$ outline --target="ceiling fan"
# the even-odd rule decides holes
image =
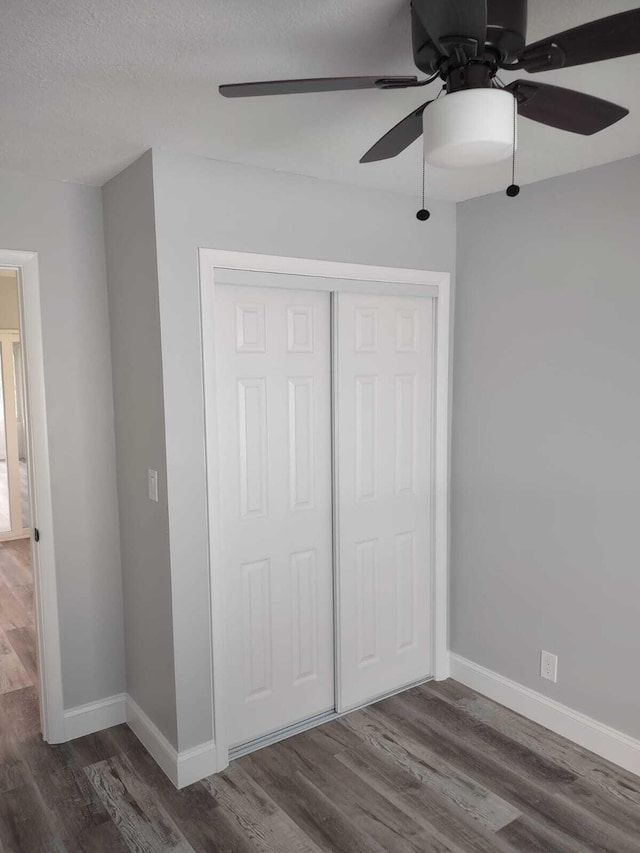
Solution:
[[[497,76],[500,70],[535,73],[640,53],[640,8],[593,21],[530,44],[526,44],[527,0],[411,0],[412,47],[415,66],[428,77],[420,80],[414,76],[376,76],[268,81],[221,85],[218,91],[229,98],[364,89],[399,89],[423,87],[439,78],[444,81],[445,96],[423,103],[379,139],[361,158],[361,164],[396,157],[425,131],[425,159],[432,165],[450,167],[477,165],[502,160],[516,150],[516,114],[559,129],[585,135],[603,130],[629,114],[626,108],[581,92],[520,78],[504,86]]]

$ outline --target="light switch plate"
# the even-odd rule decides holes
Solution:
[[[157,471],[148,468],[148,493],[149,499],[155,502],[158,502],[158,475]]]

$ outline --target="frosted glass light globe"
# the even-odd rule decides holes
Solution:
[[[423,112],[424,146],[425,161],[430,165],[442,168],[473,167],[498,162],[511,156],[514,143],[514,112],[517,108],[514,96],[504,90],[479,88],[462,90],[445,95],[429,105]]]

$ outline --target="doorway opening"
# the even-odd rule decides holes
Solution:
[[[37,696],[39,689],[36,622],[34,596],[34,574],[31,535],[31,514],[29,480],[29,442],[22,333],[20,311],[20,287],[17,269],[0,268],[0,703],[19,707],[23,698],[25,706],[38,706]]]

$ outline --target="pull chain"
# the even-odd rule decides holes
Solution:
[[[514,94],[513,103],[513,135],[512,158],[512,167],[511,174],[512,180],[511,184],[506,191],[507,196],[512,197],[516,197],[520,192],[520,187],[515,182],[515,166],[516,156],[517,134],[517,98]]]
[[[422,206],[420,210],[416,213],[416,218],[421,221],[426,221],[430,216],[430,212],[425,209],[425,162],[424,153],[423,151],[422,162]]]

